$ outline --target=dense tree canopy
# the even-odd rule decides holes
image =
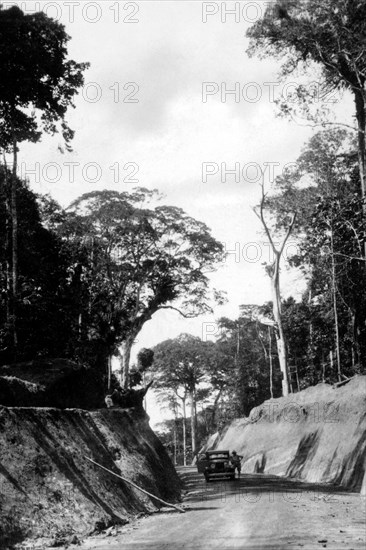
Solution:
[[[190,403],[192,453],[194,456],[197,450],[197,401],[200,383],[207,381],[208,373],[212,368],[214,360],[213,347],[212,342],[203,342],[200,338],[187,334],[182,334],[175,339],[167,340],[161,343],[154,348],[154,369],[157,374],[157,386],[163,389],[174,406],[176,401],[171,399],[174,395],[182,401],[183,413],[183,421],[185,425],[186,415],[185,406],[187,397]]]
[[[89,64],[67,60],[67,43],[70,38],[61,24],[48,17],[43,13],[25,14],[16,5],[5,10],[0,6],[0,154],[4,159],[6,153],[11,152],[13,157],[12,175],[4,171],[6,194],[5,198],[7,223],[5,236],[7,260],[5,267],[5,276],[8,282],[7,311],[7,322],[11,328],[13,358],[16,358],[18,350],[18,330],[17,325],[18,311],[18,258],[17,165],[18,144],[24,141],[38,142],[43,131],[53,134],[60,130],[66,146],[70,150],[70,143],[74,134],[66,122],[65,117],[68,107],[73,105],[73,98],[83,83],[83,72]]]
[[[66,284],[69,259],[58,236],[43,226],[36,197],[23,182],[17,179],[17,203],[19,214],[19,231],[18,235],[19,257],[18,339],[18,360],[27,360],[39,357],[47,357],[68,356],[67,347],[72,338],[72,328],[70,324],[71,296],[69,296]],[[0,231],[1,239],[0,254],[1,276],[0,282],[1,286],[0,296],[1,300],[0,314],[1,334],[0,355],[2,363],[12,361],[12,338],[8,312],[9,304],[6,272],[8,259],[6,245],[7,217],[5,213],[6,205],[5,168],[1,166],[0,175]]]
[[[263,57],[270,55],[281,61],[280,70],[281,74],[286,76],[301,68],[306,71],[314,62],[320,67],[323,78],[323,96],[330,89],[349,89],[354,96],[358,136],[358,155],[360,195],[365,199],[366,191],[366,52],[365,46],[366,24],[366,3],[362,0],[325,0],[321,2],[314,0],[277,0],[268,7],[263,18],[250,28],[248,32],[250,39],[249,54],[259,53]],[[306,112],[310,94],[304,94],[300,84],[297,91],[296,103],[302,103]],[[364,216],[366,216],[366,207],[364,203]]]
[[[67,44],[70,38],[66,33],[63,25],[41,12],[25,14],[17,6],[0,10],[0,148],[5,149],[13,146],[14,140],[18,143],[25,140],[38,141],[42,130],[53,133],[57,130],[57,124],[60,120],[62,134],[67,146],[74,134],[68,126],[65,118],[68,107],[73,105],[73,98],[83,83],[83,72],[87,67],[88,63],[79,63],[67,59]]]
[[[131,193],[120,193],[112,191],[93,192],[82,196],[71,205],[66,219],[60,230],[67,241],[75,247],[76,255],[73,276],[78,278],[80,286],[85,289],[79,313],[86,324],[102,337],[110,354],[114,353],[119,345],[122,349],[124,386],[128,386],[129,361],[132,344],[143,326],[160,309],[176,309],[188,318],[211,310],[212,304],[207,273],[216,269],[224,257],[223,246],[213,238],[208,228],[202,223],[190,217],[179,208],[160,205],[158,192],[145,189],[137,189]],[[79,261],[80,246],[84,251],[85,257]],[[221,299],[219,294],[214,293],[214,298]]]

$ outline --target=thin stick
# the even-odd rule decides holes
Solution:
[[[167,502],[154,495],[143,489],[131,481],[119,475],[98,463],[86,456],[85,457],[86,459],[95,465],[108,472],[118,478],[131,485],[137,489],[167,506],[170,507],[177,509],[180,513],[185,513],[185,510],[173,504]]]

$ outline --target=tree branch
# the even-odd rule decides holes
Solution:
[[[258,212],[253,207],[253,211],[255,214],[260,220],[265,230],[265,232],[273,250],[274,251],[276,251],[276,248],[272,239],[269,229],[265,220],[263,211],[264,209],[264,204],[266,196],[264,192],[264,184],[262,183],[261,185],[262,195],[259,207],[260,211],[259,215]]]
[[[292,219],[288,228],[286,235],[279,251],[279,256],[281,256],[285,245],[290,235],[294,225],[296,218],[296,213],[294,213],[292,217]]]
[[[192,314],[187,314],[181,311],[180,309],[173,306],[162,306],[158,308],[161,309],[170,309],[176,311],[182,316],[185,318],[190,319],[190,318],[194,318],[198,315]]]

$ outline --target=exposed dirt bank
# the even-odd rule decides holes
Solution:
[[[87,456],[136,483],[156,495],[169,501],[176,501],[180,495],[180,481],[162,445],[149,426],[147,416],[140,410],[105,409],[93,411],[71,409],[9,408],[1,407],[0,412],[0,546],[2,550],[26,538],[47,537],[50,543],[61,543],[73,536],[82,536],[115,523],[126,524],[130,518],[156,509],[157,503],[127,484],[95,466],[83,457]]]
[[[269,400],[251,411],[249,418],[244,418],[233,421],[218,438],[216,433],[205,447],[235,450],[242,456],[242,472],[269,473],[310,482],[335,484],[356,492],[366,493],[366,376],[357,376],[346,385],[337,389],[324,383],[284,398]]]

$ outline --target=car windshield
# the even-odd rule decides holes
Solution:
[[[227,459],[229,458],[229,454],[227,453],[210,453],[209,458],[212,459]]]

